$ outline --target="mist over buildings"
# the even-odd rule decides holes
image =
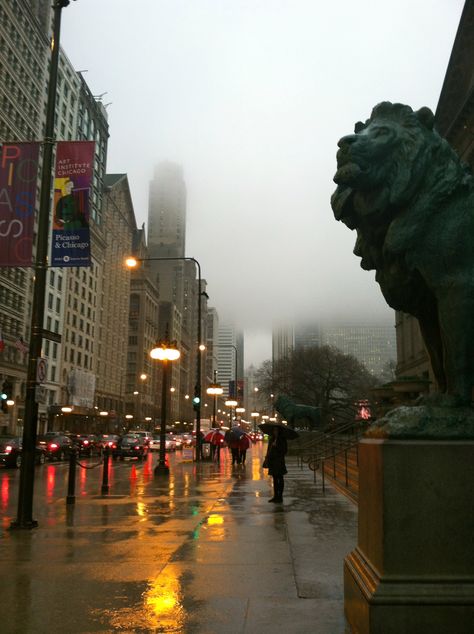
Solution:
[[[149,184],[155,165],[166,159],[181,164],[187,192],[186,255],[199,259],[211,301],[224,321],[232,320],[246,332],[246,363],[271,357],[270,339],[273,322],[287,320],[352,320],[393,321],[393,312],[386,306],[373,274],[361,270],[353,251],[356,235],[334,219],[330,206],[338,138],[353,131],[354,122],[368,118],[373,106],[382,100],[399,101],[417,108],[425,106],[435,109],[464,0],[433,0],[381,2],[338,0],[327,4],[307,0],[276,2],[272,0],[223,2],[211,0],[165,2],[142,0],[133,8],[124,0],[81,0],[64,11],[62,45],[76,68],[87,70],[87,83],[108,105],[110,132],[107,172],[128,173],[138,225],[147,221]]]

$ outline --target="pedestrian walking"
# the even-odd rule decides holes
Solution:
[[[285,461],[285,456],[287,452],[287,442],[281,430],[278,426],[273,426],[271,430],[266,456],[264,460],[263,467],[268,469],[268,473],[273,477],[273,497],[267,501],[273,503],[283,503],[284,476],[287,472]]]
[[[239,443],[239,464],[245,465],[246,459],[246,452],[250,445],[250,440],[246,433],[245,435],[244,435],[240,438]]]

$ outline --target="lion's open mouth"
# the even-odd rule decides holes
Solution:
[[[336,219],[344,221],[346,224],[348,223],[353,211],[353,202],[352,202],[354,191],[351,187],[343,186],[339,185],[331,198],[331,205]]]
[[[335,175],[333,179],[338,185],[349,185],[354,183],[359,179],[363,172],[362,168],[357,164],[353,162],[349,162],[344,164],[338,164],[338,168]]]

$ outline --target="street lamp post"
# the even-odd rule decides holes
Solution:
[[[39,524],[32,516],[36,438],[37,434],[38,405],[36,401],[37,373],[37,363],[41,356],[46,282],[49,222],[51,199],[51,177],[55,139],[55,110],[57,87],[61,15],[62,9],[69,5],[69,0],[53,0],[53,38],[51,42],[51,58],[50,65],[42,168],[40,202],[38,222],[33,300],[31,316],[31,329],[29,349],[26,388],[24,422],[22,444],[22,459],[20,476],[17,517],[9,526],[13,529],[31,529]]]
[[[150,353],[151,358],[156,359],[161,361],[163,366],[162,387],[161,415],[160,436],[160,443],[159,460],[153,472],[157,475],[167,475],[169,472],[169,468],[166,464],[165,459],[167,402],[168,390],[169,366],[170,362],[176,360],[180,357],[180,353],[177,348],[176,341],[171,342],[166,338],[157,343]]]
[[[235,400],[234,400],[230,399],[232,400],[227,400],[225,401],[225,405],[230,408],[230,426],[232,426],[233,418],[233,411],[236,406],[237,408],[238,402]]]
[[[224,394],[223,393],[223,389],[220,384],[217,383],[217,370],[214,370],[214,381],[207,389],[207,394],[213,396],[213,418],[212,427],[215,428],[217,427],[216,417],[217,409],[217,396]]]
[[[195,397],[196,401],[194,405],[196,413],[196,461],[200,461],[201,457],[201,437],[200,433],[201,421],[201,380],[202,370],[201,355],[204,348],[201,341],[202,333],[202,315],[201,298],[204,294],[207,298],[207,293],[202,291],[202,283],[200,262],[193,257],[158,257],[142,258],[128,257],[125,262],[127,267],[131,269],[136,267],[139,262],[150,261],[192,261],[196,264],[198,271],[198,299],[197,312],[198,316],[197,333],[197,349],[196,374]]]
[[[257,420],[259,416],[259,412],[251,412],[251,417],[253,420],[253,431],[256,432],[257,430]]]

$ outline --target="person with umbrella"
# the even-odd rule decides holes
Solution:
[[[231,451],[232,461],[232,467],[236,464],[241,464],[240,444],[241,438],[246,434],[239,426],[235,426],[226,432],[225,437],[226,442]]]
[[[220,449],[224,442],[225,433],[219,428],[213,428],[205,434],[202,440],[203,442],[210,443],[211,453],[212,459],[219,463],[220,461]]]
[[[250,440],[248,434],[243,434],[240,438],[238,442],[238,451],[239,449],[238,462],[240,464],[245,465],[246,459],[246,454],[247,450],[250,446]]]
[[[273,497],[268,501],[272,503],[283,503],[284,476],[287,472],[285,461],[285,456],[287,452],[287,438],[295,438],[299,436],[293,429],[280,423],[264,423],[258,426],[265,432],[269,434],[269,439],[267,451],[263,466],[264,468],[268,468],[268,473],[273,477]]]

